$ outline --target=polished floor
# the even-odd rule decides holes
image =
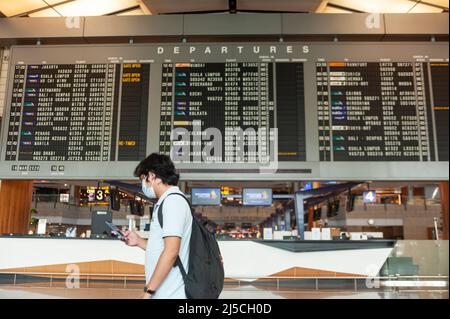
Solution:
[[[406,290],[398,290],[351,291],[323,290],[322,291],[284,288],[280,289],[267,287],[262,288],[250,286],[234,287],[225,287],[220,297],[222,299],[331,299],[436,299],[449,299],[449,294],[448,289]],[[141,294],[141,289],[109,288],[75,288],[71,289],[60,287],[0,286],[0,299],[57,299],[61,298],[80,299],[132,299],[139,298]]]

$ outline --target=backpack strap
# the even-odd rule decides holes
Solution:
[[[183,194],[177,193],[172,193],[167,195],[165,199],[163,200],[158,208],[158,220],[161,227],[163,230],[163,204],[166,198],[172,195],[178,195],[184,198],[188,204],[190,210],[192,215],[192,209],[190,204],[188,200]],[[179,256],[178,254],[176,261],[174,265],[174,267],[178,266],[182,274],[183,280],[186,281],[187,274]]]

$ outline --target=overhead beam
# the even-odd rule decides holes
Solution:
[[[179,14],[189,14],[194,12],[198,13],[203,12],[207,13],[220,12],[229,12],[229,1],[222,1],[218,2],[209,0],[183,1],[168,0],[164,1],[150,0],[140,0],[145,7],[154,15]]]
[[[206,37],[243,35],[243,37],[254,36],[267,38],[271,35],[278,35],[298,37],[307,37],[313,41],[328,36],[339,36],[343,42],[346,38],[354,40],[354,36],[371,36],[381,41],[383,36],[391,37],[396,36],[396,40],[406,39],[410,40],[412,35],[428,40],[429,35],[437,36],[438,41],[448,41],[448,13],[426,14],[381,14],[381,29],[368,29],[363,27],[367,14],[298,14],[263,14],[241,15],[236,14],[216,15],[177,15],[117,16],[81,17],[80,28],[67,29],[66,24],[66,18],[8,18],[0,19],[0,44],[4,41],[11,42],[23,39],[52,39],[64,42],[69,38],[74,39],[109,37],[111,41],[125,37],[156,37],[201,36]],[[385,37],[385,41],[393,41]]]
[[[148,4],[148,1],[142,0],[137,0],[138,3],[141,9],[144,13],[146,15],[151,15],[152,13],[152,11]]]
[[[320,4],[315,11],[315,13],[323,13],[325,10],[328,4],[328,0],[323,0]]]

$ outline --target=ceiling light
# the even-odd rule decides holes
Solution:
[[[99,16],[104,15],[123,10],[129,8],[137,6],[136,0],[113,0],[115,1],[107,0],[78,0],[76,1],[70,2],[59,5],[55,5],[51,8],[39,11],[29,15],[31,17],[39,17],[54,16],[56,12],[61,15],[65,17],[84,16]]]

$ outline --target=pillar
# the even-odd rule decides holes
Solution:
[[[80,200],[80,186],[74,185],[70,185],[69,192],[69,204],[75,206],[79,206]]]
[[[26,234],[28,231],[30,219],[30,211],[32,203],[32,195],[33,181],[11,180],[2,180],[0,183],[0,234],[11,233],[22,234]]]
[[[291,223],[291,208],[290,210],[289,208],[285,210],[285,229],[286,231],[290,231],[292,230]]]
[[[321,219],[323,220],[328,219],[328,207],[327,205],[323,205],[321,208]]]
[[[309,207],[308,210],[308,230],[311,231],[314,225],[314,207]]]
[[[296,192],[295,197],[295,210],[297,229],[298,235],[302,241],[303,239],[304,241],[304,195],[300,192]]]
[[[408,185],[408,197],[407,204],[410,205],[414,205],[414,186],[412,185]]]
[[[448,240],[449,238],[449,183],[450,182],[446,181],[440,183],[440,189],[441,207],[443,226],[442,235],[442,239]]]
[[[282,224],[282,217],[280,212],[277,212],[276,219],[277,230],[279,231],[283,229]]]

